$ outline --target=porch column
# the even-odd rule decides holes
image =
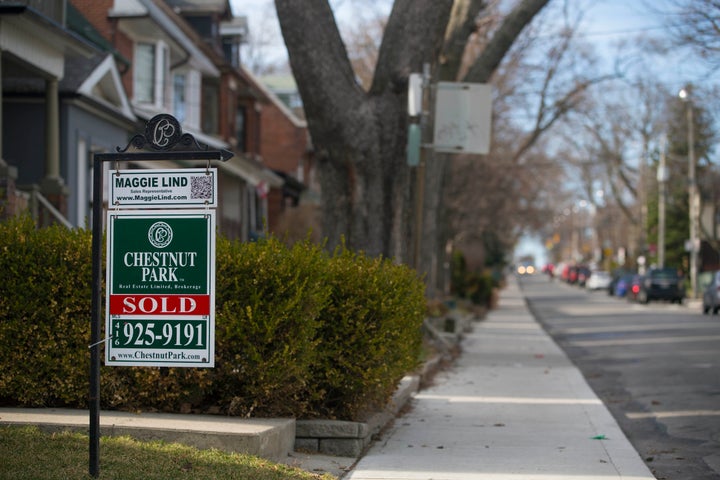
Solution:
[[[17,179],[17,168],[9,165],[4,161],[3,156],[2,130],[3,126],[2,91],[2,50],[0,50],[0,219],[10,217],[16,214],[17,210],[16,199],[15,183]]]
[[[60,175],[59,107],[58,78],[51,78],[46,81],[45,138],[46,149],[45,164],[45,177],[41,184],[41,193],[47,197],[64,216],[67,212],[66,203],[67,189]]]

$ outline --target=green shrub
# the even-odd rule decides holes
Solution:
[[[326,306],[330,291],[324,281],[323,272],[327,260],[320,248],[307,242],[298,243],[289,248],[273,237],[263,241],[247,244],[222,242],[218,257],[217,288],[216,361],[214,390],[217,400],[232,414],[247,415],[256,411],[270,412],[274,415],[304,416],[309,402],[308,391],[312,390],[309,368],[316,360],[318,349],[317,331],[320,311]]]
[[[421,326],[425,306],[423,285],[412,270],[383,259],[374,259],[342,249],[330,256],[308,241],[288,247],[274,237],[255,243],[235,243],[218,236],[216,252],[216,297],[215,368],[101,367],[101,406],[108,409],[177,411],[200,410],[235,415],[356,418],[385,403],[402,377],[417,364],[421,345]],[[0,403],[8,405],[87,408],[91,303],[91,233],[84,230],[69,230],[59,227],[36,229],[29,217],[0,222]]]
[[[467,296],[475,305],[489,306],[492,294],[492,290],[496,286],[491,273],[484,271],[485,272],[469,274],[467,282]]]
[[[322,312],[320,331],[321,346],[319,362],[314,368],[314,378],[324,395],[323,402],[316,407],[318,415],[358,420],[370,410],[386,403],[402,377],[410,370],[417,366],[422,342],[421,329],[425,308],[424,287],[414,271],[385,259],[372,258],[340,248],[331,259],[328,266],[328,281],[333,289],[330,303]]]
[[[53,226],[37,231],[30,217],[20,217],[0,224],[0,351],[0,402],[14,401],[26,406],[68,405],[85,405],[88,389],[90,310],[91,286],[91,234],[84,230],[68,230],[63,227]]]
[[[493,296],[493,290],[499,286],[502,281],[502,276],[500,268],[487,269],[480,271],[472,271],[468,270],[466,261],[464,255],[459,251],[454,251],[451,260],[451,292],[459,298],[470,300],[473,304],[485,307],[491,307]]]

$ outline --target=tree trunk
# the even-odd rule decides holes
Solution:
[[[419,71],[423,62],[430,62],[435,55],[452,5],[452,0],[399,0],[395,2],[383,39],[373,82],[369,92],[364,92],[356,82],[330,7],[326,0],[276,0],[277,12],[292,67],[303,101],[310,131],[319,160],[318,168],[323,197],[323,235],[327,237],[329,249],[337,245],[344,239],[350,247],[363,250],[372,255],[393,256],[402,261],[407,259],[411,179],[405,158],[407,118],[407,77],[413,71]]]
[[[462,17],[477,13],[483,2],[472,0],[396,0],[384,33],[372,86],[365,93],[356,81],[328,0],[275,0],[278,17],[294,75],[303,101],[309,128],[317,154],[319,176],[323,197],[323,233],[330,249],[341,243],[344,237],[347,245],[374,255],[381,254],[407,262],[409,250],[412,179],[405,160],[407,128],[407,81],[409,73],[422,71],[423,62],[434,65],[439,58],[451,11],[455,12],[452,25],[458,26],[461,36],[467,34],[471,20]],[[501,38],[481,57],[483,69],[471,73],[468,78],[473,81],[486,81],[522,29],[549,0],[523,0],[508,17],[508,22],[500,28]],[[430,195],[430,207],[436,212],[441,198],[441,174]],[[433,232],[432,249],[437,250],[438,235]],[[438,171],[435,164],[429,172]]]

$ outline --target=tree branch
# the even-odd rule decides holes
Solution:
[[[483,52],[478,58],[465,76],[463,81],[484,83],[488,81],[512,46],[515,40],[523,29],[529,24],[537,13],[547,4],[549,0],[522,0],[504,20],[499,29],[495,33]]]
[[[435,63],[442,36],[453,6],[453,0],[395,0],[380,47],[376,69],[370,93],[375,94],[387,91],[388,87],[393,91],[405,93],[408,75],[413,71],[419,72],[424,62]]]
[[[442,81],[452,81],[456,80],[461,65],[463,54],[467,45],[469,37],[476,30],[476,19],[479,14],[487,5],[487,0],[467,0],[463,1],[456,1],[453,6],[445,34],[444,42],[439,61],[439,73],[438,78]]]

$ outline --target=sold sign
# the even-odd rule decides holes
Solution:
[[[214,313],[215,213],[213,209],[193,210],[109,210],[107,222],[108,228],[106,330],[110,339],[106,344],[106,365],[161,366],[187,366],[210,367],[214,365]]]

